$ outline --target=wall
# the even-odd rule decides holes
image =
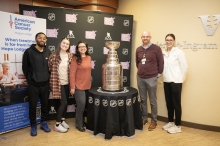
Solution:
[[[169,0],[164,1],[162,0],[137,0],[119,0],[119,8],[117,11],[118,14],[128,14],[134,16],[133,33],[132,55],[131,76],[131,86],[136,87],[137,89],[136,76],[137,70],[135,64],[135,50],[142,43],[140,38],[141,34],[144,30],[149,30],[152,35],[152,43],[164,43],[164,38],[167,33],[174,33],[176,36],[176,42],[183,46],[179,47],[185,52],[189,67],[187,78],[183,85],[182,96],[182,120],[184,121],[206,125],[220,126],[220,118],[219,114],[220,108],[219,104],[220,102],[220,89],[219,91],[220,83],[220,67],[219,69],[220,61],[220,44],[219,40],[220,36],[220,25],[213,36],[207,36],[200,18],[197,17],[200,15],[220,15],[220,0],[187,0],[183,1]],[[158,82],[158,89],[157,93],[158,97],[158,116],[167,117],[167,110],[166,108],[163,90],[163,84]],[[195,43],[200,44],[205,44],[214,43],[218,45],[217,49],[198,49],[198,46],[193,49],[189,47],[184,46],[184,41],[191,44]],[[214,25],[212,16],[211,18],[211,25]],[[160,76],[159,81],[164,80]]]

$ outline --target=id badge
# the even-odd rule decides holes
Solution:
[[[146,58],[144,58],[141,60],[142,64],[145,64],[146,60]]]

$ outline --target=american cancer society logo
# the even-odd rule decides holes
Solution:
[[[32,28],[31,27],[32,23],[34,26],[35,22],[36,21],[25,18],[14,17],[14,20],[11,14],[10,16],[9,23],[10,28],[11,27],[12,28],[14,24],[14,28],[18,30],[25,31],[31,31]]]

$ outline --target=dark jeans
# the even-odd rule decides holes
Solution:
[[[174,122],[174,111],[175,113],[175,125],[180,126],[181,124],[181,117],[182,113],[181,102],[181,97],[182,83],[175,83],[171,82],[171,83],[164,82],[164,88],[166,103],[167,108],[168,112],[168,118],[169,122]]]
[[[38,98],[40,98],[41,106],[41,121],[45,121],[47,120],[48,112],[48,107],[49,91],[49,82],[48,84],[41,86],[36,86],[29,84],[28,85],[27,90],[28,88],[28,93],[29,109],[29,117],[31,126],[36,125],[36,109],[38,101]]]
[[[61,120],[61,118],[65,118],[66,113],[67,109],[69,95],[70,91],[69,88],[69,84],[67,85],[61,85],[61,94],[60,105],[58,109],[56,120],[56,122],[60,122]]]
[[[83,126],[83,120],[84,122],[83,115],[86,105],[86,100],[87,90],[81,90],[76,88],[75,91],[75,98],[77,106],[76,109],[76,117],[75,115],[76,121],[76,127],[80,127]]]

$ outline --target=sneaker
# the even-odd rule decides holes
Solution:
[[[38,126],[35,125],[31,126],[30,136],[31,135],[32,136],[36,136],[37,134],[37,127]]]
[[[60,124],[59,124],[58,128],[55,124],[54,129],[54,131],[63,133],[67,132],[67,129],[65,128]]]
[[[51,131],[49,127],[48,126],[46,121],[45,121],[41,122],[41,124],[40,129],[44,130],[46,132],[50,132]]]
[[[68,124],[67,125],[65,121],[64,120],[61,124],[65,129],[69,129],[70,128]]]
[[[176,126],[176,125],[168,129],[168,132],[172,134],[183,132],[181,130],[181,126]]]
[[[172,122],[167,123],[164,127],[163,125],[163,130],[167,130],[172,127],[175,126]]]

